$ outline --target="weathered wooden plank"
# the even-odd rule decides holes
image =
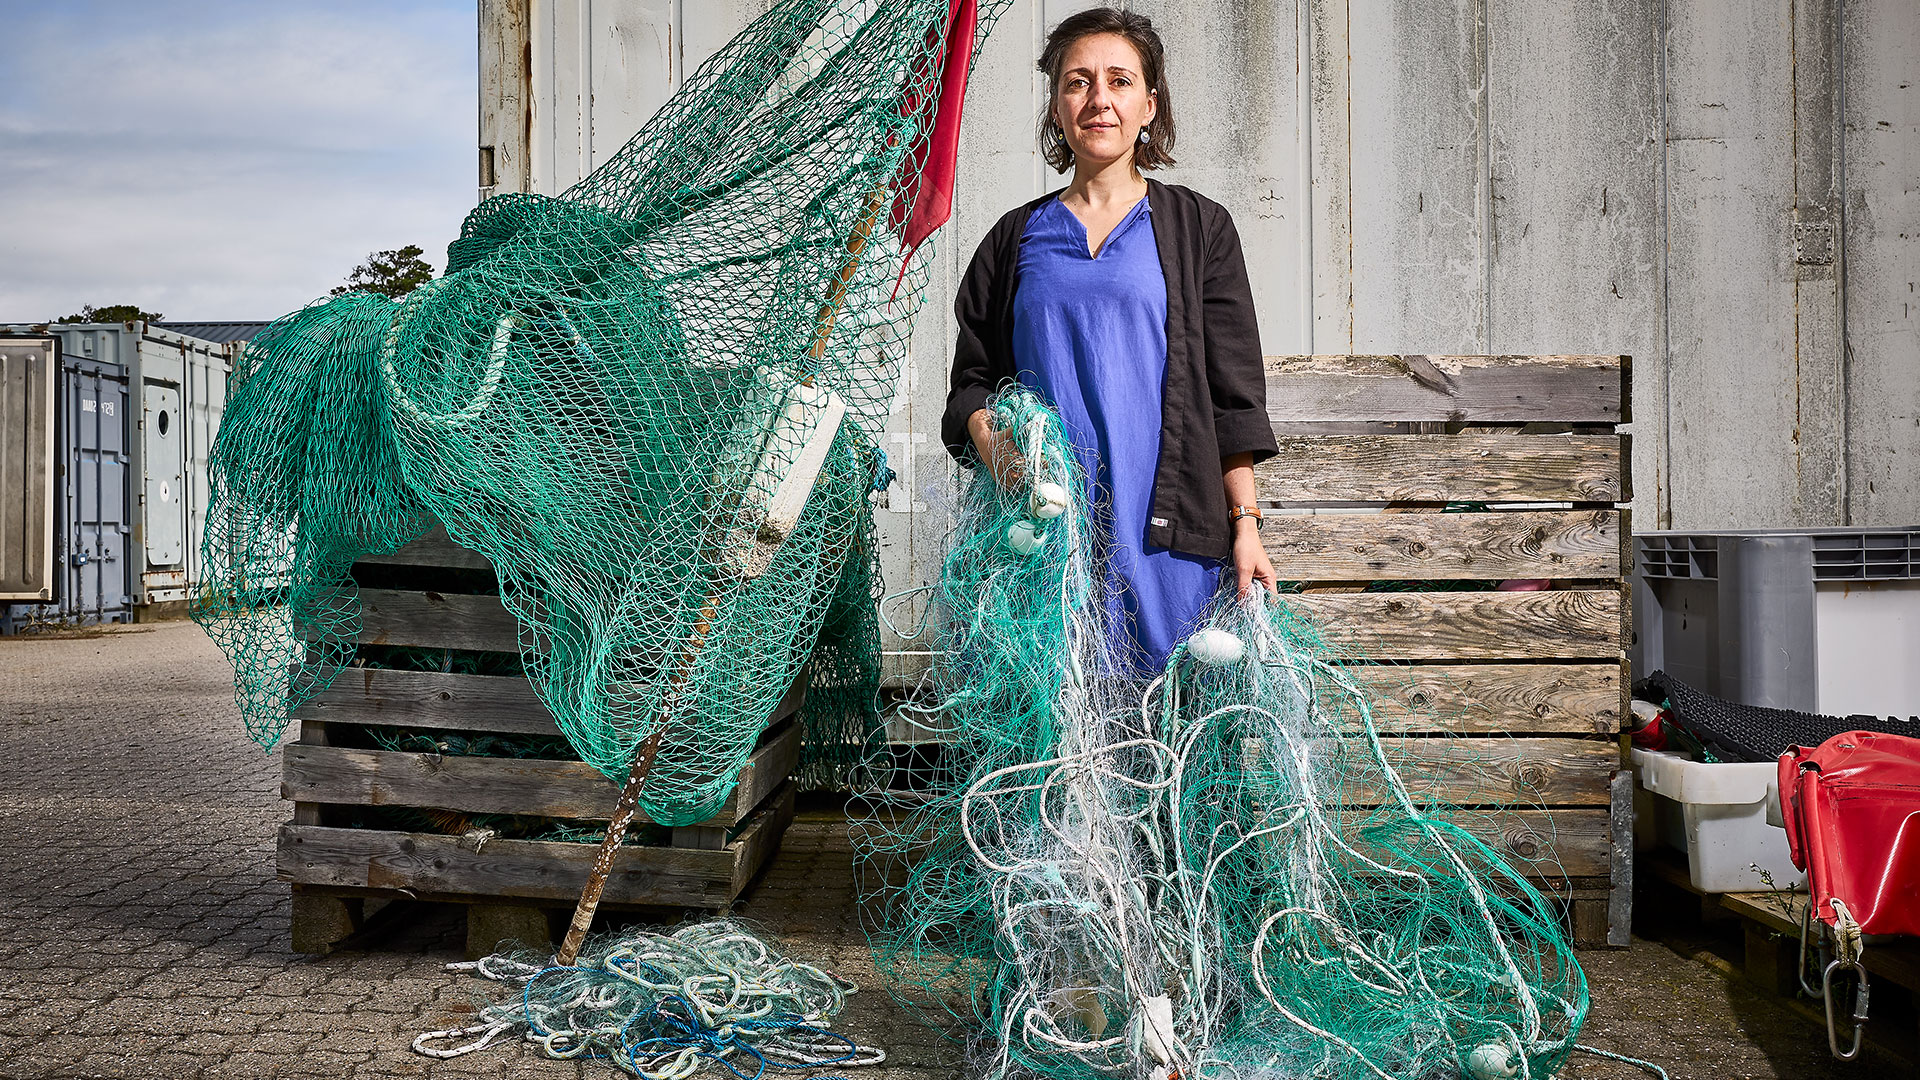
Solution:
[[[598,849],[594,844],[495,839],[476,852],[458,837],[403,832],[286,825],[280,831],[277,854],[279,877],[296,885],[409,892],[424,899],[513,898],[567,902],[577,899]],[[758,867],[749,860],[769,857],[794,810],[791,785],[756,816],[724,850],[627,845],[617,855],[603,898],[605,903],[716,908],[730,904]]]
[[[281,796],[300,803],[429,807],[472,813],[497,813],[586,820],[608,820],[617,797],[619,787],[583,762],[431,754],[295,744],[286,746]],[[734,791],[712,818],[694,824],[730,826],[742,820],[791,773],[799,760],[801,732],[799,725],[790,723],[785,731],[756,749],[739,775]]]
[[[1579,434],[1324,435],[1304,436],[1290,430],[1278,436],[1279,453],[1255,467],[1258,495],[1265,502],[1516,502],[1539,501],[1614,502],[1622,500],[1624,436]]]
[[[343,670],[328,689],[294,709],[294,718],[336,723],[394,725],[426,730],[456,730],[558,736],[559,731],[547,709],[525,677],[473,675],[374,668],[351,668]]]
[[[1281,580],[1338,581],[1539,578],[1618,578],[1621,574],[1620,512],[1555,510],[1478,513],[1319,514],[1275,516],[1265,522],[1260,535]]]
[[[357,640],[363,644],[374,644],[483,651],[519,652],[519,624],[497,596],[391,590],[361,589],[358,594],[362,610],[362,628]]]
[[[592,863],[595,845],[496,839],[476,853],[458,837],[403,832],[287,825],[280,830],[277,857],[279,877],[294,884],[408,891],[414,893],[562,900],[579,893]],[[634,846],[624,847],[616,859],[605,896],[630,902],[701,906],[728,902],[733,870],[734,852]]]
[[[1568,808],[1555,810],[1468,809],[1443,810],[1432,815],[1454,823],[1483,842],[1524,875],[1563,877],[1594,877],[1609,873],[1608,813],[1594,808]],[[1350,811],[1344,816],[1350,823],[1364,820],[1363,812]]]
[[[768,799],[754,819],[744,827],[728,848],[737,852],[732,881],[732,896],[737,897],[744,892],[761,870],[777,852],[785,833],[796,816],[797,786],[789,782],[779,792]]]
[[[1372,695],[1375,728],[1384,735],[1438,730],[1464,734],[1509,733],[1615,734],[1620,729],[1620,688],[1625,676],[1621,664],[1484,664],[1395,666],[1356,665],[1344,669]]]
[[[1372,593],[1291,595],[1280,600],[1316,625],[1327,644],[1368,660],[1536,660],[1621,659],[1625,641],[1621,619],[1624,604],[1617,589],[1530,592]]]
[[[1611,842],[1608,815],[1601,810],[1587,808],[1551,810],[1461,809],[1446,817],[1488,845],[1522,874],[1555,877],[1597,877],[1607,874]]]
[[[452,730],[559,736],[559,729],[528,681],[521,676],[488,676],[373,668],[348,668],[338,676],[332,686],[294,710],[296,720],[400,726],[423,730]],[[794,712],[804,704],[808,675],[805,669],[773,711],[773,722]]]
[[[476,813],[513,813],[565,818],[609,817],[618,788],[585,763],[422,754],[294,744],[286,746],[281,797],[309,803],[435,807]]]
[[[481,554],[452,541],[443,526],[435,525],[430,531],[394,552],[361,556],[360,562],[380,564],[471,569],[491,569],[491,563]]]
[[[785,731],[762,743],[749,758],[738,778],[723,812],[732,821],[717,821],[703,824],[731,824],[742,819],[764,804],[771,795],[785,784],[798,766],[802,752],[803,728],[798,721],[788,721]]]
[[[1605,878],[1562,878],[1542,875],[1530,879],[1530,883],[1549,900],[1562,901],[1596,900],[1604,905],[1609,895]]]
[[[1620,423],[1627,414],[1623,401],[1623,356],[1454,356],[1402,354],[1398,355],[1352,355],[1270,356],[1266,358],[1267,404],[1271,421],[1396,421]]]
[[[1416,800],[1459,806],[1610,806],[1609,780],[1618,767],[1617,749],[1611,741],[1567,738],[1382,738],[1382,750]],[[1387,793],[1373,784],[1353,783],[1346,790],[1346,799],[1355,805],[1381,802]]]

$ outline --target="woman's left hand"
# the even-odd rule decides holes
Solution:
[[[1232,551],[1232,557],[1238,580],[1238,597],[1248,597],[1252,583],[1257,582],[1271,592],[1276,592],[1276,573],[1269,556],[1260,540],[1258,531],[1249,518],[1235,522],[1235,534]]]

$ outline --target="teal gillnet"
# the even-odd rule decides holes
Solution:
[[[1027,391],[1008,391],[993,407],[1027,464],[1009,490],[976,476],[939,586],[948,639],[922,719],[951,743],[927,792],[874,795],[860,830],[864,877],[874,901],[876,962],[897,994],[932,1021],[972,1041],[977,1075],[992,1077],[1369,1077],[1550,1076],[1572,1051],[1588,993],[1553,904],[1476,838],[1419,808],[1376,733],[1368,695],[1284,599],[1223,597],[1149,687],[1120,677],[1100,621],[1100,539],[1088,528],[1087,489],[1057,419]],[[1067,513],[1046,519],[1034,494],[1046,482],[1069,492]],[[1029,530],[1046,538],[1023,554]]]
[[[363,625],[349,570],[361,556],[392,552],[440,521],[453,540],[486,556],[518,626],[524,671],[582,759],[623,780],[638,743],[664,732],[640,805],[655,822],[682,824],[709,817],[723,800],[782,695],[812,660],[809,769],[831,780],[875,724],[876,637],[870,495],[883,464],[877,448],[929,266],[914,223],[947,61],[983,39],[1006,0],[982,3],[969,39],[949,0],[781,0],[702,66],[620,152],[562,196],[500,195],[474,210],[449,250],[449,272],[398,301],[351,293],[277,320],[246,349],[211,461],[205,580],[192,612],[235,663],[238,700],[251,736],[269,748],[283,736],[290,713],[355,660]]]

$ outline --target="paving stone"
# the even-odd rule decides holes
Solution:
[[[202,1072],[202,1080],[270,1080],[270,1078],[309,1075],[301,1072],[302,1063],[277,1053],[254,1050],[242,1050],[230,1054],[219,1062],[210,1065]]]

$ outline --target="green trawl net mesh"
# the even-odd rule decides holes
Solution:
[[[1383,1078],[1401,1080],[1551,1076],[1570,1053],[1588,1005],[1586,985],[1551,903],[1472,835],[1419,809],[1378,738],[1367,695],[1283,600],[1223,598],[1149,687],[1121,677],[1100,622],[1100,540],[1087,528],[1086,483],[1057,418],[1028,391],[1009,391],[994,406],[1027,464],[1013,491],[975,477],[939,585],[948,638],[934,673],[936,703],[920,718],[951,744],[926,791],[874,794],[872,816],[860,823],[864,878],[876,901],[875,960],[898,994],[938,1024],[973,1035],[975,1075],[989,1077]]]
[[[623,779],[637,743],[664,724],[664,738],[641,807],[664,824],[701,820],[723,799],[772,710],[829,625],[816,662],[816,693],[831,705],[814,743],[847,741],[846,718],[871,714],[873,664],[871,490],[885,463],[876,448],[927,271],[923,239],[950,206],[950,182],[951,134],[969,61],[1004,0],[784,0],[722,49],[611,159],[559,198],[505,194],[475,209],[449,250],[448,272],[398,302],[359,293],[320,303],[276,321],[246,350],[212,458],[205,583],[193,612],[236,664],[238,698],[252,737],[270,747],[283,735],[290,709],[324,689],[354,655],[362,624],[349,569],[359,556],[396,550],[439,520],[454,540],[487,556],[518,625],[527,674],[584,760]]]

